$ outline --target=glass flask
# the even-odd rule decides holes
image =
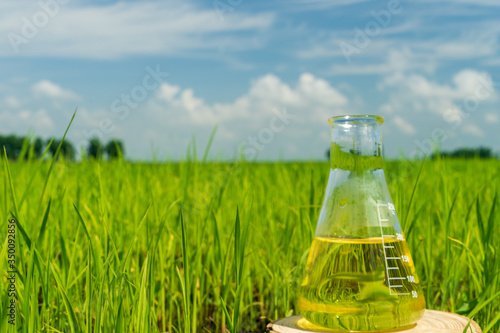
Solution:
[[[331,125],[330,173],[323,203],[300,290],[298,308],[303,317],[312,324],[340,331],[380,331],[409,328],[413,327],[422,316],[425,309],[425,301],[408,247],[403,234],[389,191],[383,170],[381,132],[382,117],[370,115],[332,117],[329,121]]]

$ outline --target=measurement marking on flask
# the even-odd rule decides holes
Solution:
[[[385,262],[387,281],[387,287],[388,285],[390,295],[403,296],[407,296],[412,294],[409,293],[393,292],[393,288],[403,288],[403,285],[392,285],[391,282],[393,280],[407,280],[407,277],[390,277],[389,270],[399,270],[398,266],[389,266],[389,260],[402,260],[403,262],[407,262],[407,256],[399,257],[388,257],[387,254],[386,249],[395,248],[394,246],[389,245],[385,245],[385,238],[391,238],[399,240],[403,240],[402,234],[398,233],[395,235],[383,235],[382,222],[388,222],[390,219],[382,219],[380,209],[381,206],[389,207],[389,204],[377,204],[377,209],[382,240],[382,243],[384,251]]]

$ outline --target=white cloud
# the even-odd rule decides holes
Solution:
[[[335,111],[347,106],[349,100],[343,94],[324,80],[309,73],[304,73],[300,77],[296,85],[292,86],[285,83],[278,77],[272,74],[267,74],[253,81],[248,92],[229,103],[222,103],[208,104],[202,99],[196,96],[192,89],[183,89],[165,82],[158,89],[154,102],[157,108],[165,108],[160,114],[165,114],[167,110],[171,114],[176,113],[176,120],[187,117],[186,121],[198,124],[207,124],[211,126],[218,123],[237,120],[258,121],[271,115],[273,109],[283,107],[302,109],[301,113],[307,113],[310,121],[318,119],[325,121]]]
[[[9,96],[4,99],[4,104],[9,108],[17,108],[21,107],[21,102],[16,98],[18,97],[13,96]]]
[[[468,69],[463,69],[444,82],[440,82],[422,75],[407,73],[398,73],[386,77],[379,83],[380,94],[388,93],[387,101],[379,107],[379,112],[389,120],[387,130],[392,136],[393,140],[385,141],[386,147],[393,151],[399,148],[406,153],[419,151],[423,154],[431,153],[432,141],[438,140],[439,135],[443,135],[442,141],[443,149],[455,149],[462,146],[468,146],[480,144],[480,139],[497,140],[492,138],[497,134],[487,130],[485,118],[496,119],[489,115],[497,96],[489,73]],[[406,133],[408,138],[406,140],[400,136],[395,140],[397,133]],[[396,127],[398,131],[393,131],[391,127]]]
[[[172,101],[175,96],[177,95],[180,90],[180,87],[168,84],[169,83],[163,83],[159,88],[157,92],[157,96],[159,100],[163,99],[168,102]]]
[[[489,123],[498,123],[499,119],[499,116],[497,114],[493,113],[488,113],[486,114],[485,115],[485,120]]]
[[[333,7],[337,7],[351,5],[366,2],[369,0],[338,0],[334,1],[328,0],[295,0],[291,2],[303,5],[303,7],[310,9],[324,9]],[[422,3],[433,3],[431,4],[445,3],[449,2],[455,5],[459,3],[480,6],[500,6],[500,3],[496,0],[442,0],[438,1],[434,0],[423,0]]]
[[[484,137],[485,135],[485,134],[478,126],[474,124],[468,123],[469,124],[465,124],[462,128],[462,131],[465,133],[470,134],[477,137]]]
[[[484,61],[484,64],[490,66],[500,66],[500,58],[491,58],[489,59]]]
[[[412,135],[416,133],[416,131],[414,127],[404,119],[403,118],[399,116],[395,116],[393,119],[394,122],[398,128],[406,134]]]
[[[57,14],[50,18],[26,44],[19,44],[19,54],[23,56],[43,56],[112,59],[132,55],[152,55],[195,54],[199,57],[201,52],[217,52],[222,49],[227,50],[239,50],[259,48],[262,44],[254,36],[273,25],[274,17],[271,13],[245,14],[241,10],[225,14],[224,20],[220,19],[215,9],[211,6],[207,9],[201,9],[195,2],[179,1],[151,1],[119,2],[112,4],[69,4],[61,6]],[[11,32],[22,36],[23,23],[21,18],[25,17],[31,20],[34,14],[42,10],[27,0],[10,3],[0,2],[0,34],[6,36]],[[4,45],[0,44],[0,56],[11,56],[15,53],[7,38],[3,38]],[[231,32],[250,32],[250,35],[231,36]]]
[[[442,61],[446,60],[465,59],[476,59],[480,57],[485,57],[497,55],[498,44],[497,37],[500,31],[496,28],[491,29],[491,24],[482,23],[477,27],[471,27],[470,31],[462,32],[459,36],[452,38],[437,38],[409,43],[417,53],[426,55],[429,58],[434,58]]]
[[[283,126],[283,122],[272,123],[279,129],[259,156],[266,158],[277,158],[282,152],[286,158],[323,157],[328,144],[329,125],[327,120],[332,116],[350,113],[350,101],[347,96],[326,81],[309,73],[304,73],[291,85],[272,73],[257,78],[251,82],[247,91],[231,101],[224,103],[211,103],[201,98],[193,89],[164,82],[158,88],[148,99],[129,110],[130,114],[123,118],[106,108],[90,109],[83,107],[79,108],[76,120],[69,134],[70,140],[76,145],[84,144],[91,136],[102,136],[103,142],[116,137],[124,140],[128,156],[132,158],[151,158],[152,146],[160,157],[168,150],[175,159],[180,157],[194,134],[204,144],[214,127],[219,125],[212,152],[221,153],[223,158],[236,158],[238,145],[250,136],[257,136],[262,129],[271,127],[270,121],[277,117],[277,113],[293,115],[294,119]],[[106,133],[99,129],[106,118],[111,120],[110,130]],[[64,123],[70,116],[65,109],[64,120],[57,124],[59,133],[63,131]]]
[[[42,80],[33,85],[32,88],[33,92],[36,97],[48,97],[53,99],[66,100],[78,100],[79,96],[73,92],[69,90],[64,89],[58,85],[48,80]]]
[[[303,47],[294,54],[300,59],[332,59],[332,63],[327,73],[331,75],[382,75],[391,73],[395,71],[422,71],[428,74],[433,74],[438,67],[451,61],[469,60],[473,59],[493,66],[498,65],[498,56],[500,32],[499,20],[486,19],[470,22],[443,20],[437,24],[428,20],[426,15],[409,15],[405,12],[398,15],[398,19],[392,20],[387,27],[381,28],[379,33],[370,35],[362,32],[366,23],[377,21],[369,15],[370,10],[366,9],[366,16],[361,17],[358,24],[349,29],[342,28],[318,33],[312,30],[308,34]],[[408,38],[408,33],[418,30],[420,36]]]
[[[454,3],[452,4],[456,5],[459,3],[463,4],[467,4],[479,6],[500,6],[500,2],[496,0],[443,0],[439,1],[433,0],[425,0],[421,2],[425,2],[433,3],[440,2],[447,2]]]
[[[482,103],[495,98],[495,92],[491,78],[489,74],[485,72],[480,72],[469,69],[464,69],[453,76],[452,80],[453,85],[442,84],[429,80],[422,75],[398,73],[387,77],[379,84],[379,89],[390,91],[391,108],[384,104],[383,109],[387,111],[397,109],[401,110],[406,109],[410,106],[415,112],[432,112],[436,114],[444,116],[452,112],[458,112],[457,108],[477,108]]]
[[[349,44],[354,52],[351,57],[352,59],[363,58],[372,58],[375,56],[386,55],[388,50],[404,49],[409,47],[406,37],[404,42],[397,37],[400,34],[411,32],[421,27],[421,21],[413,19],[394,25],[390,24],[386,27],[381,28],[378,34],[367,36],[366,33],[363,37],[359,31],[363,31],[364,25],[370,22],[374,23],[378,21],[372,16],[365,18],[363,24],[354,25],[349,29],[337,29],[333,31],[323,31],[319,33],[308,32],[309,35],[307,39],[309,45],[297,51],[296,55],[302,59],[309,59],[339,57],[345,62],[346,58],[341,47],[342,44]]]
[[[302,97],[309,99],[310,102],[319,101],[325,105],[329,105],[333,107],[338,106],[342,106],[347,104],[347,99],[340,93],[336,89],[332,88],[328,82],[322,79],[315,78],[312,74],[307,73],[301,75],[299,83],[297,89]]]
[[[387,51],[386,49],[387,57],[383,63],[367,63],[361,64],[358,62],[353,62],[350,64],[342,64],[336,63],[328,70],[328,74],[333,75],[365,75],[380,74],[380,75],[398,72],[408,72],[414,70],[423,71],[427,73],[432,73],[436,68],[436,61],[428,60],[411,52],[408,48],[406,48],[399,50],[394,49]]]
[[[430,39],[421,41],[396,38],[387,39],[382,36],[374,37],[365,48],[360,48],[358,53],[348,54],[347,58],[340,52],[333,53],[340,47],[329,50],[323,50],[324,46],[319,46],[320,51],[314,52],[316,46],[311,47],[311,51],[303,51],[300,56],[305,57],[303,53],[310,58],[321,57],[323,53],[329,56],[337,55],[341,58],[334,63],[329,70],[330,75],[359,75],[386,74],[397,71],[407,71],[418,70],[429,74],[434,72],[442,63],[456,60],[475,59],[481,57],[486,59],[497,56],[498,44],[496,35],[500,37],[500,32],[489,29],[489,25],[484,25],[483,29],[488,29],[488,35],[484,35],[484,30],[478,31],[474,29],[474,34],[464,34],[454,39]],[[495,59],[485,60],[486,64],[495,65]]]
[[[21,135],[25,135],[32,129],[37,135],[47,136],[52,135],[52,131],[54,130],[54,124],[48,112],[44,109],[40,109],[36,111],[24,110],[14,112],[4,111],[0,112],[0,132],[5,133],[10,133],[14,132]]]
[[[464,69],[456,74],[453,78],[453,82],[457,88],[457,97],[474,96],[480,99],[485,99],[480,97],[483,93],[483,89],[485,93],[494,91],[493,82],[490,76],[487,72],[479,72],[474,70],[468,69]]]
[[[297,4],[302,5],[298,8],[305,9],[316,10],[321,9],[325,9],[335,7],[346,6],[355,4],[370,1],[368,0],[338,0],[334,1],[328,0],[294,0],[293,2]]]
[[[347,96],[326,81],[309,73],[303,73],[294,84],[288,84],[274,74],[269,74],[259,77],[252,81],[247,92],[227,103],[209,103],[198,96],[195,91],[168,83],[163,83],[152,97],[137,109],[131,111],[130,117],[120,123],[119,119],[114,123],[117,128],[113,135],[123,133],[128,147],[132,150],[146,153],[150,147],[150,142],[161,143],[161,148],[175,150],[176,147],[185,147],[192,134],[199,138],[206,138],[214,127],[218,124],[218,132],[214,146],[214,150],[221,149],[227,154],[234,151],[240,142],[251,136],[255,136],[264,128],[269,127],[270,120],[276,117],[276,113],[285,110],[296,118],[284,127],[282,132],[278,132],[262,154],[270,159],[278,147],[286,147],[285,156],[324,156],[324,151],[328,145],[328,139],[322,140],[318,133],[323,133],[328,137],[329,128],[327,120],[332,116],[349,113],[350,104]],[[147,128],[139,140],[133,137],[138,128]],[[91,123],[89,118],[85,123]],[[277,126],[281,128],[281,122]]]

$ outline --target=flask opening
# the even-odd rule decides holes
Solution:
[[[331,125],[331,146],[330,150],[331,164],[332,169],[338,168],[354,172],[358,172],[382,168],[382,142],[380,129],[381,125],[384,121],[383,117],[375,115],[345,115],[330,118],[329,121]]]
[[[338,124],[357,124],[361,125],[365,124],[368,125],[372,123],[377,123],[381,125],[384,121],[384,118],[380,116],[374,115],[343,115],[341,116],[337,116],[329,118],[329,122],[331,125]]]

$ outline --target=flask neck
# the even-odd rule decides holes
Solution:
[[[331,129],[331,145],[330,156],[332,169],[341,169],[356,172],[358,172],[382,168],[382,143],[380,127],[383,122],[383,118],[378,116],[366,116],[348,116],[334,117],[330,119]]]

